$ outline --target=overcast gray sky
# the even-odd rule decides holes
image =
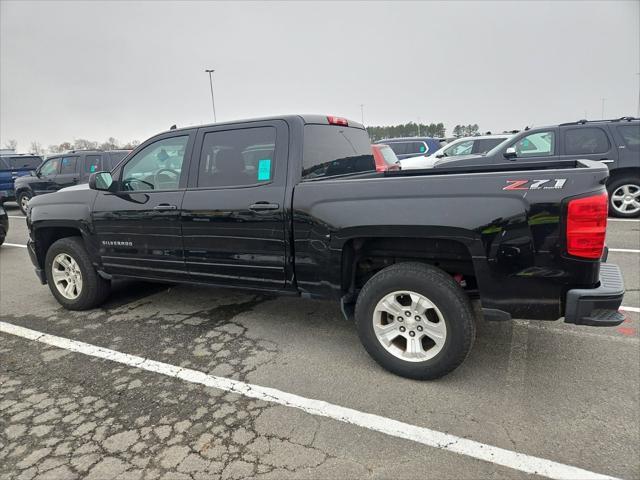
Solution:
[[[35,140],[46,146],[79,137],[102,141],[111,135],[122,141],[146,138],[175,124],[182,126],[212,122],[208,77],[203,68],[215,68],[214,89],[219,121],[284,113],[329,113],[360,119],[360,104],[364,104],[365,124],[384,125],[414,121],[445,123],[450,134],[456,123],[478,123],[482,130],[501,130],[573,120],[601,117],[601,99],[605,97],[605,117],[637,115],[640,65],[640,1],[571,2],[323,2],[165,2],[1,1],[0,143],[16,138],[22,152]]]

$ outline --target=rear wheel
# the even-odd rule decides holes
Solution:
[[[631,175],[627,177],[614,178],[609,184],[607,188],[609,193],[609,211],[611,215],[623,218],[634,218],[640,216],[640,176]]]
[[[445,375],[459,366],[468,354],[475,338],[475,319],[468,297],[450,276],[438,268],[418,263],[399,263],[391,266],[374,275],[363,288],[356,303],[356,324],[360,338],[367,352],[384,368],[396,374],[413,379],[435,379]]]
[[[18,195],[17,202],[19,207],[21,211],[24,215],[27,215],[27,210],[28,204],[32,196],[29,192],[22,192]]]
[[[71,310],[85,310],[93,308],[101,304],[109,294],[110,288],[110,282],[99,276],[92,263],[80,237],[67,237],[57,241],[48,249],[45,261],[45,271],[49,287],[56,300],[65,308]]]

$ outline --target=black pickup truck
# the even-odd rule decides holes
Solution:
[[[624,289],[619,268],[606,262],[607,167],[599,162],[578,160],[481,166],[421,171],[376,172],[369,137],[360,124],[337,117],[314,115],[258,119],[168,131],[147,140],[111,171],[92,174],[88,184],[33,198],[28,206],[29,252],[39,278],[66,309],[81,310],[97,307],[108,295],[111,279],[128,278],[239,288],[339,300],[346,317],[354,316],[361,342],[375,360],[390,371],[412,378],[426,379],[440,377],[463,363],[475,337],[475,319],[470,300],[479,299],[485,318],[506,321],[514,317],[555,321],[563,315],[567,323],[606,326],[619,325],[625,317],[618,312]]]

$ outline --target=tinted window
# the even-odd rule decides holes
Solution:
[[[392,143],[388,143],[388,144],[392,150],[393,150],[396,155],[404,155],[409,153],[409,147],[408,143],[396,142],[390,142]]]
[[[59,170],[60,158],[53,158],[45,162],[40,170],[40,174],[45,176],[57,174]]]
[[[26,169],[35,170],[42,162],[42,158],[37,156],[2,156],[3,159],[7,165],[7,168],[14,169]]]
[[[505,141],[505,138],[488,138],[486,139],[479,139],[475,140],[473,149],[473,153],[478,153],[482,154],[487,152],[496,146]]]
[[[130,153],[129,151],[120,151],[116,152],[109,152],[108,155],[110,158],[110,164],[106,165],[108,164],[103,165],[104,170],[105,169],[109,169],[115,167],[115,165],[121,161],[124,157]]]
[[[75,173],[76,171],[77,157],[63,157],[61,160],[61,165],[60,174],[66,174]]]
[[[634,151],[640,151],[640,123],[635,125],[631,125],[617,126],[618,130],[624,141],[627,148]]]
[[[274,157],[275,149],[276,127],[258,127],[205,133],[200,161],[197,187],[222,187],[252,185],[271,182],[275,165]]]
[[[407,153],[412,153],[421,154],[425,153],[429,150],[428,149],[424,142],[410,142],[409,146],[409,150],[411,150]]]
[[[553,155],[555,150],[554,146],[555,140],[554,132],[550,131],[543,131],[530,134],[517,141],[513,146],[516,150],[518,157],[525,157],[546,156]]]
[[[306,125],[304,133],[303,166],[302,178],[307,179],[357,173],[367,171],[375,171],[375,163],[368,135],[365,130],[341,126],[325,125]]]
[[[606,134],[601,128],[578,128],[566,130],[564,134],[565,148],[565,153],[569,155],[594,154],[609,152],[610,144]]]
[[[84,173],[89,174],[102,170],[101,159],[101,155],[86,155],[84,160],[83,171]]]
[[[134,191],[165,190],[178,189],[184,159],[185,151],[189,136],[180,136],[159,140],[147,146],[133,156],[126,164],[123,169],[121,190]]]

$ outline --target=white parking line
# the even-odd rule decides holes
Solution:
[[[322,401],[303,397],[275,389],[251,384],[222,377],[209,375],[202,372],[135,356],[70,339],[47,334],[0,321],[0,331],[9,334],[78,353],[111,361],[190,382],[298,409],[310,414],[329,418],[421,444],[474,458],[528,473],[555,479],[612,479],[616,478],[545,459],[524,454],[391,419],[373,414],[363,412]]]
[[[16,244],[12,243],[4,243],[1,245],[5,246],[14,247],[27,248],[27,245]]]
[[[621,306],[619,309],[619,310],[631,312],[635,312],[640,313],[640,308],[634,307]]]
[[[608,221],[611,222],[611,221],[616,222],[640,222],[640,219],[631,219],[613,218],[608,218]]]
[[[640,253],[640,249],[626,249],[620,248],[622,249],[613,248],[609,248],[609,252],[613,252],[632,253]]]
[[[8,218],[25,219],[27,218],[24,216],[16,216],[8,215]]]

